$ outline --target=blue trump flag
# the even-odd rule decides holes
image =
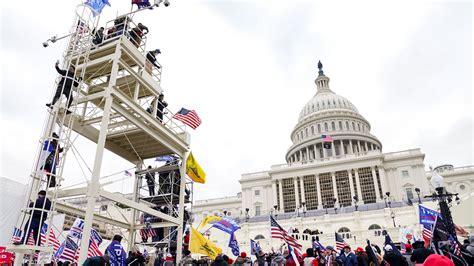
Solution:
[[[428,208],[421,205],[419,205],[419,223],[430,228],[434,225],[436,221],[436,217],[439,216],[439,212],[436,211]]]
[[[226,217],[221,220],[215,223],[214,223],[212,227],[214,227],[223,231],[227,233],[232,234],[237,230],[241,228],[240,227],[238,223],[230,218]]]
[[[230,236],[229,243],[228,245],[231,249],[233,255],[238,257],[240,252],[238,242],[236,239],[234,234],[232,233]]]
[[[92,15],[96,16],[96,14],[100,14],[102,11],[102,10],[106,5],[111,6],[108,0],[87,0],[85,3],[85,5],[87,5],[91,7],[94,11],[94,14]]]
[[[251,255],[255,255],[261,251],[261,247],[260,247],[259,243],[251,239],[250,242],[251,251]]]

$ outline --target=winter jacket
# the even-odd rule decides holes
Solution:
[[[416,264],[420,264],[424,263],[424,262],[429,255],[434,254],[434,252],[424,247],[420,247],[420,248],[414,250],[413,253],[410,258],[410,261],[415,263]]]
[[[223,256],[217,256],[213,262],[212,261],[211,266],[226,266],[229,264],[221,257]]]
[[[384,260],[388,262],[391,265],[407,266],[408,264],[404,257],[403,256],[392,251],[387,251],[384,256]]]
[[[285,266],[286,264],[286,260],[282,255],[279,255],[275,256],[271,262],[271,266]]]
[[[344,266],[358,266],[357,259],[355,254],[351,252],[347,254],[344,253],[344,252],[338,257],[338,261]]]
[[[244,265],[252,265],[251,259],[248,257],[244,258],[240,256],[238,256],[235,261],[234,264],[235,265],[243,266]]]
[[[474,257],[474,234],[473,236],[469,236],[469,240],[470,244],[466,247],[467,252],[468,250]]]
[[[70,72],[69,70],[61,70],[56,64],[55,67],[58,73],[62,76],[60,81],[58,84],[58,88],[63,88],[63,84],[64,86],[64,92],[70,91],[71,88],[74,84],[74,87],[76,87],[80,84],[79,83],[77,79],[74,79],[74,72]]]

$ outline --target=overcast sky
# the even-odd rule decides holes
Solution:
[[[133,19],[150,27],[147,49],[161,48],[159,59],[163,66],[162,85],[171,110],[176,111],[183,107],[196,110],[204,123],[192,133],[192,152],[207,173],[207,185],[195,184],[195,199],[231,196],[240,191],[240,174],[268,170],[272,165],[285,163],[285,153],[291,144],[290,135],[302,108],[316,93],[317,61],[321,59],[332,90],[350,100],[371,124],[371,132],[381,140],[384,153],[419,148],[426,154],[425,167],[448,163],[458,166],[473,165],[472,26],[472,7],[470,2],[381,2],[352,1],[348,2],[284,1],[171,1],[171,7],[138,13]],[[50,0],[46,1],[23,1],[21,5],[14,1],[1,1],[1,126],[0,135],[1,153],[0,176],[27,183],[46,114],[45,102],[50,102],[56,76],[53,63],[62,55],[64,41],[43,49],[41,43],[53,35],[66,33],[70,28],[75,7],[79,1]],[[91,174],[83,163],[84,175],[74,155],[70,153],[67,158],[64,186],[84,182]],[[107,180],[119,180],[124,177],[123,170],[134,166],[108,152],[104,160],[101,176],[119,172]],[[101,25],[116,15],[130,11],[130,0],[110,0],[112,7],[104,8]],[[91,169],[95,148],[89,141],[79,140],[75,144]],[[130,191],[131,180],[124,180],[106,188],[113,191]]]

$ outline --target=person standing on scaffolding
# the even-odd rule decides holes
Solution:
[[[46,140],[44,143],[43,151],[45,151],[47,155],[43,165],[41,166],[41,170],[44,170],[46,172],[47,180],[47,187],[56,187],[56,166],[59,160],[59,153],[63,153],[63,148],[59,146],[58,142],[59,136],[53,131],[51,141]]]
[[[155,50],[149,51],[146,56],[146,63],[145,68],[147,73],[151,75],[153,66],[159,69],[161,68],[157,61],[156,55],[161,54],[160,48]]]
[[[38,192],[38,197],[34,203],[30,201],[29,208],[34,208],[31,218],[26,222],[24,229],[22,241],[13,243],[16,245],[25,244],[25,239],[28,239],[30,235],[30,231],[33,236],[33,240],[35,241],[35,245],[39,245],[39,231],[47,217],[48,213],[51,209],[51,202],[46,196],[46,190],[42,190]]]
[[[57,72],[62,76],[57,88],[56,92],[51,103],[47,103],[46,106],[52,109],[54,105],[60,98],[62,93],[66,96],[67,100],[67,105],[66,114],[70,114],[71,112],[69,108],[73,100],[73,97],[71,93],[72,86],[77,87],[79,84],[80,78],[79,80],[75,78],[75,68],[71,63],[68,70],[63,70],[58,67],[59,63],[59,59],[55,65]]]
[[[150,166],[148,166],[147,170],[148,170],[145,175],[145,178],[148,186],[149,192],[149,196],[154,196],[155,194],[155,174],[154,172],[150,172],[152,171],[152,167]]]

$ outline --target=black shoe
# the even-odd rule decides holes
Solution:
[[[46,106],[52,109],[53,107],[51,103],[47,103]]]
[[[67,109],[66,112],[66,114],[71,114],[73,112]]]

